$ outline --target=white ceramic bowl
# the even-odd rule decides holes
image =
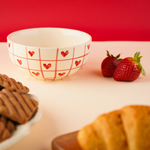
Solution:
[[[20,125],[18,125],[16,129],[13,133],[11,137],[5,140],[0,143],[0,150],[4,150],[7,149],[12,146],[16,143],[18,142],[30,133],[30,131],[31,127],[35,124],[40,120],[42,116],[42,112],[40,108],[38,108],[36,115],[29,121],[27,123]],[[37,96],[31,94],[27,94],[28,97],[36,100],[39,102],[39,98],[38,100]]]
[[[50,80],[61,79],[70,75],[75,74],[78,70],[82,68],[87,61],[90,51],[90,45],[92,39],[90,35],[84,32],[76,30],[71,29],[59,28],[32,28],[30,29],[20,30],[12,33],[7,36],[7,39],[9,54],[12,61],[22,72],[38,79]]]

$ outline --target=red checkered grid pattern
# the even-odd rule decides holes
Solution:
[[[67,77],[72,69],[74,56],[75,50],[75,48],[73,48],[73,53],[71,66],[67,75],[65,76]]]
[[[39,55],[39,59],[28,58],[28,51],[26,46],[25,48],[26,54],[26,58],[25,57],[21,57],[17,55],[14,54],[14,46],[12,43],[12,54],[9,50],[9,52],[12,56],[13,54],[13,58],[15,65],[21,68],[29,70],[30,75],[32,76],[36,76],[36,74],[33,74],[35,70],[38,74],[40,72],[44,80],[48,79],[46,78],[45,77],[43,72],[55,72],[54,77],[52,80],[55,80],[57,76],[57,72],[59,71],[63,72],[64,71],[68,71],[68,72],[65,76],[65,77],[69,76],[69,75],[71,71],[71,70],[79,68],[82,68],[84,64],[83,65],[85,57],[86,56],[90,53],[90,50],[87,54],[86,51],[86,46],[87,46],[85,43],[84,50],[84,54],[82,56],[78,57],[74,57],[75,52],[75,48],[74,46],[73,51],[72,58],[68,59],[59,59],[58,61],[59,48],[57,48],[56,59],[57,60],[41,60],[41,55],[40,48],[38,49]],[[71,62],[72,60],[71,65],[69,69],[57,70],[57,62],[60,61],[65,61],[67,60],[71,60]],[[55,66],[55,70],[43,70],[42,67],[42,63],[41,63],[43,61],[56,61]],[[40,70],[33,69],[29,67],[29,60],[32,60],[39,61],[40,63]],[[27,60],[27,68],[23,67],[20,65],[16,63],[15,57],[22,59],[26,59]],[[73,62],[76,59],[81,59],[79,58],[83,58],[82,63],[80,66],[75,66],[77,67],[73,68]]]

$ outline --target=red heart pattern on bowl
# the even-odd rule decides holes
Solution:
[[[88,50],[90,48],[90,44],[88,44],[87,46]]]
[[[25,57],[23,58],[18,55],[13,55],[13,57],[17,57],[16,59],[21,68],[25,69],[25,68],[29,70],[29,72],[32,76],[36,76],[38,78],[43,78],[45,80],[55,80],[57,78],[61,78],[69,76],[70,72],[77,68],[83,67],[83,63],[82,65],[81,62],[84,62],[85,57],[90,53],[85,51],[89,49],[87,48],[90,48],[90,43],[89,45],[85,45],[85,49],[83,55],[79,58],[74,55],[76,53],[74,48],[73,55],[71,55],[76,57],[71,58],[67,57],[66,59],[57,59],[55,64],[54,61],[54,60],[43,59],[43,56],[39,49],[38,53],[37,53],[36,57],[32,58],[36,52],[31,50],[30,51],[26,49],[26,53],[28,53],[28,55],[32,57],[26,57],[27,62],[28,63],[23,63],[22,58],[24,61]],[[64,69],[60,70],[58,68],[58,62],[65,61],[67,61],[65,60],[73,62],[71,63],[71,67],[69,64],[69,68]],[[59,54],[65,57],[69,54],[69,50],[61,51],[60,52],[58,48],[57,53],[57,57]],[[30,64],[30,60],[31,61],[39,62],[40,66],[39,67],[41,68],[32,68]],[[50,77],[50,78],[46,75],[51,74],[52,72],[54,77]],[[36,69],[38,71],[31,71],[32,69]],[[8,43],[8,47],[11,46],[11,43]],[[67,71],[68,69],[68,73],[64,72],[62,71]],[[45,68],[47,70],[42,70]],[[48,64],[46,61],[49,61]],[[27,68],[25,65],[27,64]],[[59,71],[60,73],[56,73]],[[41,62],[45,61],[44,63]],[[41,75],[41,76],[38,75],[42,74]],[[12,47],[13,49],[13,44]],[[11,50],[10,53],[11,55]],[[44,68],[41,67],[43,66]],[[74,62],[74,66],[73,64]],[[62,72],[60,72],[61,70]]]
[[[65,72],[61,73],[58,73],[59,76],[61,76],[65,75]]]
[[[49,78],[45,77],[44,72],[44,70],[42,68],[38,70],[40,71],[38,72],[30,71],[34,68],[30,68],[30,60],[38,60],[40,62],[41,66],[43,65],[44,68],[48,70],[49,69],[53,66],[52,65],[51,63],[45,63],[41,64],[43,63],[41,62],[46,60],[40,59],[40,56],[38,59],[34,58],[35,59],[29,58],[25,60],[27,60],[28,68],[29,72],[32,74],[34,75],[32,76],[37,76],[37,78],[40,74],[41,71],[42,78],[44,78],[46,80],[53,80],[53,78]],[[71,70],[75,68],[75,67],[73,68],[72,64],[70,69],[68,69],[69,71],[67,75],[66,74],[66,72],[61,72],[57,74],[57,71],[59,71],[57,68],[57,62],[56,63],[55,65],[56,65],[54,70],[50,70],[50,72],[54,72],[55,75],[54,80],[57,77],[56,74],[60,77],[64,77],[65,74],[67,76],[66,77],[70,74]],[[80,67],[83,67],[81,63],[83,61],[84,61],[85,56],[89,54],[87,53],[88,54],[84,54],[81,58],[82,59],[74,60],[78,58],[73,58],[73,59],[71,58],[65,59],[69,61],[70,60],[71,60],[73,64],[73,61],[75,65],[77,68],[80,64]],[[69,51],[67,50],[65,51],[59,51],[62,56],[65,57],[69,54]],[[21,67],[22,63],[22,59],[20,58],[21,59],[17,59],[18,64],[19,62],[20,67],[24,68],[24,65],[22,66]],[[35,51],[27,51],[30,56],[32,57],[35,53]],[[87,50],[90,46],[90,45],[85,45],[87,46]],[[63,61],[65,60],[59,60],[59,59],[56,61]],[[17,57],[19,57],[18,55]],[[9,43],[8,44],[9,46]]]
[[[68,49],[67,51],[63,52],[65,51],[61,51],[61,55],[64,57],[66,57],[69,53]]]
[[[17,59],[18,62],[21,66],[22,64],[22,60]]]
[[[75,62],[76,67],[77,66],[81,63],[81,60],[78,61],[77,59]]]
[[[37,76],[41,73],[38,72],[31,72],[36,76]]]
[[[32,56],[33,56],[35,52],[33,51],[28,51],[28,52],[32,58]]]
[[[51,65],[50,63],[46,64],[44,62],[43,66],[47,69],[48,69],[52,66]]]
[[[8,44],[9,49],[11,44],[9,43],[8,43]]]

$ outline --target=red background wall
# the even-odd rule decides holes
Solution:
[[[8,34],[14,31],[27,28],[38,27],[58,27],[71,28],[81,30],[91,34],[93,41],[119,40],[150,41],[150,0],[52,0],[23,0],[25,1],[17,0],[0,0],[0,41],[5,42]]]

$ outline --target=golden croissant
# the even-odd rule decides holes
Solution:
[[[104,114],[101,115],[97,118],[90,124],[84,127],[79,131],[77,136],[77,140],[80,146],[83,150],[150,150],[150,106],[136,105],[129,105],[131,106],[126,106],[118,110],[117,110]]]

